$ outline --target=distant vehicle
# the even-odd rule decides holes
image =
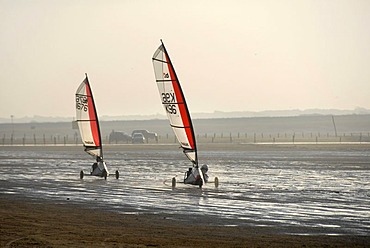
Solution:
[[[149,139],[153,139],[157,141],[158,141],[158,137],[157,133],[153,132],[149,132],[148,130],[134,130],[132,133],[132,137],[135,133],[139,133],[143,135],[148,142]]]
[[[130,135],[124,132],[119,131],[115,131],[113,129],[109,136],[109,143],[121,143],[119,142],[127,143],[131,142],[132,139]]]
[[[132,143],[145,143],[145,138],[143,134],[139,133],[134,133],[132,137]]]

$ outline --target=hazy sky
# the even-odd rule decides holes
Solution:
[[[329,108],[350,109],[357,107],[370,108],[370,0],[364,0],[252,0],[219,0],[215,1],[189,0],[184,1],[168,0],[103,0],[99,1],[87,0],[0,0],[0,117],[18,117],[38,115],[47,116],[75,116],[75,91],[84,78],[84,72],[88,73],[99,115],[165,114],[161,104],[155,81],[151,58],[162,38],[168,50],[183,88],[191,112],[280,110],[285,109]]]

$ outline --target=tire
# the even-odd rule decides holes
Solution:
[[[201,189],[203,185],[203,180],[200,180],[199,185],[200,190]]]
[[[119,171],[117,169],[115,173],[116,179],[119,179]]]
[[[84,175],[84,173],[82,169],[80,172],[80,179],[83,179]]]
[[[219,184],[219,181],[218,177],[215,177],[214,181],[215,185],[215,188],[218,188]]]
[[[176,179],[174,176],[172,179],[172,188],[175,188],[176,186]]]

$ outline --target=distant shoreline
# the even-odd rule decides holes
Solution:
[[[202,143],[198,144],[198,152],[207,151],[216,151],[220,150],[225,151],[230,150],[237,151],[280,150],[303,149],[312,150],[325,148],[326,149],[345,150],[352,149],[368,151],[370,152],[370,142],[346,142],[340,143],[336,142],[326,142],[320,143],[304,142],[290,143],[241,143],[237,144],[221,143]],[[175,151],[180,148],[178,144],[172,143],[174,144],[108,144],[104,145],[104,151],[129,151],[131,150],[136,151],[140,150],[144,152],[148,150],[173,150]],[[37,150],[57,151],[64,150],[83,151],[83,144],[51,145],[0,145],[0,150],[7,151],[31,150],[39,151]]]
[[[321,116],[331,116],[354,115],[370,115],[370,109],[362,108],[356,108],[351,110],[329,109],[309,109],[301,110],[297,109],[285,110],[276,110],[254,111],[217,111],[206,113],[207,112],[199,113],[191,113],[192,119],[212,119],[245,118],[265,118],[263,117],[272,118],[290,117]],[[70,122],[74,120],[74,117],[55,117],[35,115],[31,117],[27,116],[21,117],[0,117],[0,124],[12,123],[45,123],[66,122]],[[156,113],[158,114],[138,115],[132,115],[112,116],[100,115],[100,121],[140,121],[163,120],[167,119],[166,115],[162,113]]]

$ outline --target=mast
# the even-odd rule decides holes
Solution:
[[[86,78],[86,82],[89,90],[90,92],[93,108],[95,115],[95,119],[97,127],[98,135],[99,139],[100,151],[100,156],[101,157],[97,156],[96,157],[97,162],[100,162],[98,161],[103,160],[103,155],[102,142],[100,128],[99,121],[96,108],[94,99],[91,87],[90,86],[88,78],[87,73],[85,73]]]

